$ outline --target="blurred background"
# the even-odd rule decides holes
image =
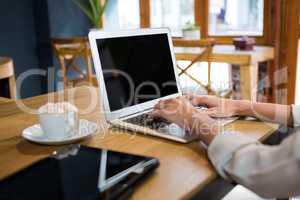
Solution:
[[[202,94],[211,94],[238,99],[242,98],[255,99],[259,101],[283,103],[300,103],[300,94],[296,88],[299,84],[298,55],[299,25],[299,1],[295,0],[286,1],[282,0],[94,0],[12,0],[0,2],[1,15],[0,22],[1,27],[0,36],[0,57],[10,59],[13,63],[15,79],[20,79],[20,75],[33,69],[35,75],[27,76],[16,98],[26,98],[74,86],[82,80],[92,85],[97,85],[92,64],[87,41],[87,35],[90,30],[96,28],[103,31],[116,31],[124,29],[154,28],[167,27],[171,30],[179,69],[181,85],[185,91],[195,91]],[[0,96],[10,98],[10,83],[5,77],[0,82]],[[206,57],[196,60],[191,56],[204,53],[195,48],[209,49],[209,42],[212,46]],[[248,45],[249,49],[241,50],[235,41],[241,41]],[[248,91],[255,88],[256,92]],[[253,70],[248,72],[244,70]]]

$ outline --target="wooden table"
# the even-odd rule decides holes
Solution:
[[[95,100],[95,108],[89,113],[81,114],[81,117],[90,120],[97,122],[99,126],[98,134],[87,140],[80,142],[91,147],[105,148],[118,151],[156,157],[160,160],[161,165],[156,171],[154,175],[147,180],[135,192],[132,199],[185,199],[194,195],[200,191],[212,181],[217,178],[217,174],[207,158],[205,149],[196,142],[185,145],[170,141],[157,138],[106,129],[106,124],[100,111],[98,91],[94,88],[82,87],[68,90],[68,91],[53,94],[49,97],[54,101],[61,100],[68,100],[74,103],[81,111],[88,106],[92,104],[91,99]],[[2,179],[40,159],[44,158],[59,147],[42,146],[28,142],[21,138],[21,133],[23,129],[37,122],[37,116],[22,112],[11,102],[4,106],[0,104],[0,179]],[[252,121],[238,121],[226,128],[234,130],[239,134],[245,135],[262,140],[269,136],[277,129],[277,125],[270,124]],[[33,108],[37,108],[45,103],[49,96],[45,95],[23,100],[26,106]]]
[[[11,99],[3,97],[0,97],[0,103],[5,103],[13,100],[11,100]]]
[[[211,58],[210,57],[211,62],[219,62],[228,63],[234,65],[240,65],[240,70],[241,92],[242,99],[247,99],[251,100],[256,101],[257,97],[258,75],[258,69],[259,63],[267,61],[274,59],[274,47],[259,46],[255,46],[254,51],[236,51],[233,45],[216,45],[213,50]],[[175,47],[176,59],[179,60],[194,60],[203,50],[197,47]],[[204,59],[198,61],[208,61]]]

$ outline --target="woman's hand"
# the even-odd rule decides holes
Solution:
[[[189,94],[185,97],[195,106],[205,106],[209,108],[206,111],[209,116],[214,117],[230,117],[234,116],[239,115],[240,104],[239,101],[232,100],[228,99],[219,98],[214,96],[202,96],[193,94]]]
[[[220,128],[216,120],[209,117],[207,113],[196,109],[187,98],[183,97],[178,97],[180,98],[165,100],[166,101],[161,101],[156,105],[152,114],[155,117],[159,117],[167,119],[169,122],[174,123],[187,130],[192,134],[197,135],[197,137],[207,144],[209,144],[214,137],[218,132]]]
[[[197,109],[185,98],[183,97],[179,97],[177,98],[160,101],[159,102],[159,103],[155,105],[154,110],[151,114],[155,117],[159,117],[167,119],[168,121],[176,124],[183,128],[185,128],[190,125],[187,123],[192,120],[194,114],[197,113]]]

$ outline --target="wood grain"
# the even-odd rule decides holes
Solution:
[[[300,35],[299,36],[300,30],[299,14],[300,12],[300,0],[291,0],[289,1],[283,1],[285,2],[282,6],[283,13],[282,24],[281,23],[282,31],[281,29],[282,34],[280,50],[280,69],[287,68],[288,72],[288,79],[286,83],[287,94],[285,98],[287,98],[287,104],[295,104],[296,86],[297,65],[299,65],[298,60],[298,47]]]
[[[0,97],[0,105],[1,103],[5,103],[13,100],[11,100],[11,99],[3,97]]]
[[[207,158],[205,149],[197,142],[192,143],[185,145],[170,141],[130,132],[111,129],[107,129],[107,125],[104,120],[100,107],[98,89],[87,87],[81,87],[62,92],[49,94],[51,101],[71,101],[82,111],[84,110],[96,100],[95,108],[88,113],[80,113],[81,118],[87,119],[96,122],[99,126],[97,135],[80,143],[92,147],[103,148],[130,153],[141,155],[157,157],[160,161],[161,165],[154,174],[139,187],[133,195],[132,199],[186,199],[198,192],[218,176]],[[0,118],[0,180],[29,165],[45,157],[60,147],[42,146],[28,142],[21,138],[21,134],[23,129],[37,122],[37,117],[33,114],[24,113],[19,109],[15,108],[13,113],[2,114]],[[233,124],[226,127],[229,130],[233,130],[240,134],[246,135],[258,139],[264,139],[277,129],[277,125],[253,121],[238,121]],[[33,108],[37,108],[48,101],[49,96],[44,95],[25,100],[25,104]],[[9,105],[13,108],[12,104]]]
[[[140,27],[143,28],[149,28],[151,23],[151,19],[150,14],[151,13],[150,8],[151,10],[150,5],[150,0],[139,0],[140,6]]]

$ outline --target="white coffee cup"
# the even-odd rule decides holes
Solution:
[[[71,137],[78,134],[79,130],[79,121],[78,112],[77,108],[73,105],[67,102],[64,102],[60,103],[49,103],[39,108],[38,112],[38,116],[41,127],[44,133],[47,138],[52,139],[57,139],[57,140],[66,138]]]

